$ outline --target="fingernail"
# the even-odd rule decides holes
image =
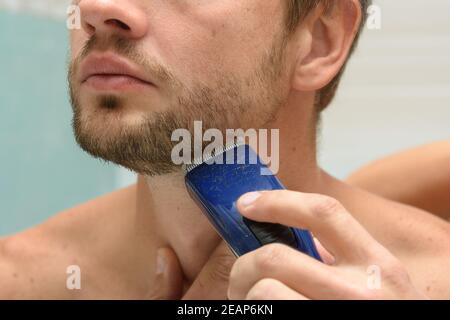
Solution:
[[[261,196],[261,192],[251,192],[242,196],[239,200],[240,205],[244,206],[242,207],[247,207],[251,205]]]
[[[164,257],[159,251],[157,257],[156,269],[156,273],[157,275],[161,275],[164,273],[166,266],[166,262]]]

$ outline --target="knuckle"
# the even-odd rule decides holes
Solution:
[[[232,269],[235,259],[234,257],[226,254],[222,254],[224,255],[217,255],[217,256],[212,259],[214,259],[213,263],[214,267],[211,271],[210,274],[210,280],[214,282],[228,282],[230,277],[230,273]]]
[[[402,264],[398,259],[394,257],[390,257],[385,260],[382,264],[382,274],[383,280],[387,282],[389,285],[401,288],[402,287],[410,283],[410,279],[408,273]]]
[[[328,219],[334,217],[338,214],[344,211],[342,204],[337,200],[331,197],[320,195],[318,195],[313,203],[311,209],[311,213],[316,217],[322,219]]]
[[[376,265],[379,269],[378,274],[380,287],[374,288],[368,288],[366,291],[367,299],[386,299],[386,297],[395,298],[404,294],[406,296],[411,291],[412,285],[408,272],[401,262],[394,256],[383,254],[382,257],[379,253]],[[395,296],[390,297],[391,293]]]
[[[274,282],[274,280],[268,279],[263,279],[259,281],[250,289],[250,290],[247,294],[246,299],[249,300],[265,300],[269,298],[270,293],[276,290],[276,286]]]
[[[284,249],[283,245],[279,244],[271,244],[265,246],[258,250],[255,256],[255,261],[256,265],[259,270],[270,270],[275,268],[278,266],[283,255]]]

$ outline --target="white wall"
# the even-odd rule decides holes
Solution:
[[[382,10],[382,30],[365,30],[359,49],[352,59],[337,98],[334,103],[324,115],[320,152],[321,164],[332,173],[342,178],[358,167],[372,160],[405,148],[437,140],[450,139],[450,0],[375,0]]]

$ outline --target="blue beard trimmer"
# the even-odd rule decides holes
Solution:
[[[186,187],[189,193],[199,206],[220,235],[225,241],[236,256],[238,257],[271,243],[281,243],[292,247],[316,259],[321,260],[310,232],[277,224],[256,222],[243,217],[239,212],[236,205],[238,199],[247,192],[285,189],[275,175],[262,175],[262,172],[268,172],[269,168],[265,165],[250,146],[243,144],[226,147],[214,154],[209,158],[184,166]]]

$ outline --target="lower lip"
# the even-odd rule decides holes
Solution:
[[[83,83],[96,90],[103,91],[114,91],[133,90],[137,90],[152,87],[152,84],[138,79],[130,76],[122,75],[94,75],[86,79]]]

